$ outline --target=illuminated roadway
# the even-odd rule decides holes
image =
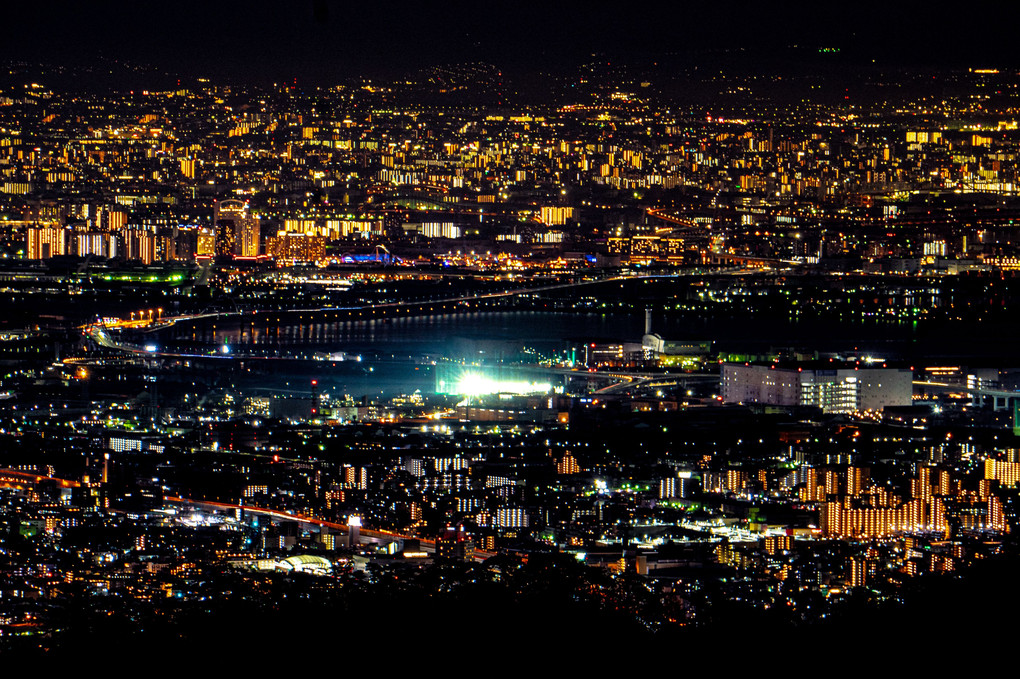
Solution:
[[[993,410],[997,411],[1010,408],[1009,399],[1020,399],[1020,391],[1016,391],[971,387],[938,382],[914,380],[912,384],[916,387],[920,387],[924,390],[938,391],[945,393],[964,393],[969,394],[973,397],[983,397],[987,396],[993,398]],[[1000,402],[1004,405],[1000,408]]]
[[[629,373],[627,374],[613,374],[607,375],[622,381],[595,391],[596,394],[608,394],[633,388],[641,388],[645,387],[652,388],[663,386],[674,386],[679,383],[684,384],[691,381],[702,382],[717,382],[719,378],[717,374],[706,375],[702,374],[689,374],[671,375],[667,373]]]
[[[327,521],[304,515],[265,508],[176,497],[166,497],[164,502],[190,506],[213,511],[230,511],[241,510],[249,514],[266,517],[278,521],[293,521],[306,527],[312,526],[343,532],[349,531],[349,525]],[[435,554],[435,541],[433,540],[404,535],[384,530],[359,527],[360,536],[374,542],[381,542],[395,540],[417,540],[424,552]],[[475,550],[472,557],[477,561],[484,561],[496,553]]]

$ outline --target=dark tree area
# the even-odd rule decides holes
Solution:
[[[958,578],[932,578],[912,583],[903,594],[904,605],[878,611],[864,600],[842,607],[834,618],[814,625],[795,625],[778,614],[763,614],[731,602],[714,604],[710,623],[685,628],[659,623],[668,612],[639,577],[614,577],[560,556],[531,555],[527,561],[503,557],[487,566],[463,563],[440,564],[420,570],[380,571],[335,579],[296,575],[253,576],[230,571],[206,572],[208,589],[220,595],[177,605],[159,602],[133,610],[94,606],[84,593],[69,591],[53,636],[36,649],[17,640],[6,645],[5,658],[72,664],[101,652],[113,661],[139,666],[212,668],[225,664],[328,668],[347,655],[353,662],[414,657],[425,648],[466,660],[490,661],[511,649],[555,649],[556,662],[622,660],[641,649],[673,649],[689,668],[707,668],[724,657],[730,663],[754,665],[768,649],[795,651],[799,660],[824,659],[836,641],[882,652],[961,634],[963,624],[988,643],[1005,639],[1006,630],[996,614],[1020,603],[1018,588],[1007,586],[1020,563],[1014,556],[987,561]]]

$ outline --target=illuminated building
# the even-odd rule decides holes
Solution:
[[[285,219],[283,223],[283,230],[290,233],[299,233],[313,235],[319,235],[319,229],[315,220],[311,219]]]
[[[688,255],[687,244],[683,238],[675,236],[634,235],[610,237],[607,241],[607,249],[610,254],[619,255],[622,261],[634,264],[646,265],[655,262],[664,262],[674,264],[681,264]],[[692,250],[691,254],[697,252]]]
[[[464,560],[469,558],[473,555],[474,549],[473,543],[468,537],[462,525],[455,528],[449,527],[438,536],[435,541],[435,557],[437,561],[448,560]]]
[[[197,161],[191,158],[181,158],[179,161],[182,174],[186,177],[194,179],[196,175],[196,169]]]
[[[830,537],[862,539],[887,537],[901,533],[934,531],[945,532],[948,526],[945,514],[945,506],[940,498],[933,498],[927,502],[920,498],[915,498],[895,508],[881,507],[854,507],[835,501],[825,502],[820,508],[820,524],[824,534]]]
[[[1008,532],[1008,526],[1005,519],[1005,515],[1002,501],[995,495],[991,495],[988,500],[987,511],[986,528],[993,531],[1004,533]]]
[[[199,228],[196,241],[195,256],[202,257],[209,257],[216,254],[216,234],[215,229],[207,228]]]
[[[641,345],[636,343],[589,343],[584,346],[584,364],[589,367],[633,367],[641,364],[644,360],[644,350]]]
[[[793,545],[791,536],[786,535],[775,535],[765,537],[762,541],[762,545],[765,552],[770,555],[774,555],[783,552],[787,552],[791,550]]]
[[[525,528],[529,526],[529,517],[523,508],[507,508],[503,507],[496,510],[494,518],[494,523],[497,527],[504,528]]]
[[[248,397],[243,404],[243,410],[246,414],[253,415],[258,415],[262,417],[271,417],[271,412],[272,400],[267,397]]]
[[[30,227],[27,232],[26,254],[28,259],[48,259],[55,256],[66,254],[66,233],[63,228],[49,227]]]
[[[259,219],[250,215],[247,203],[239,200],[225,200],[216,203],[214,207],[214,224],[216,232],[216,242],[215,251],[217,255],[237,255],[247,257],[253,257],[259,255],[260,235],[260,226]]]
[[[345,500],[345,493],[341,490],[335,488],[331,488],[325,492],[325,501],[327,509],[331,509],[339,503],[343,503]]]
[[[992,459],[986,459],[984,466],[984,479],[997,481],[1002,485],[1006,487],[1016,487],[1020,479],[1020,463],[1003,461]]]
[[[760,403],[784,406],[817,406],[827,413],[847,413],[856,411],[879,410],[887,406],[906,406],[912,403],[912,371],[904,369],[878,368],[849,368],[827,369],[780,368],[770,365],[724,364],[722,368],[722,392],[724,403]]]
[[[931,498],[930,504],[931,510],[929,516],[929,522],[930,530],[946,533],[948,537],[949,525],[946,514],[946,509],[944,500],[940,497]]]
[[[103,257],[117,257],[117,241],[116,237],[110,234],[101,232],[88,232],[76,236],[76,248],[78,256],[84,256],[91,255]]]
[[[165,449],[165,441],[160,436],[143,432],[115,431],[108,433],[105,437],[105,447],[116,452],[133,451],[149,453],[162,453]]]
[[[730,468],[726,472],[726,489],[731,492],[740,493],[744,488],[747,482],[747,472],[743,470]]]
[[[259,222],[257,218],[243,220],[240,229],[240,255],[246,257],[254,257],[260,255],[260,231]]]
[[[951,477],[948,471],[940,470],[938,472],[938,482],[937,480],[938,495],[943,496],[951,496],[953,493],[953,485]]]
[[[157,241],[154,233],[148,230],[142,229],[127,229],[123,231],[125,255],[126,259],[139,260],[146,264],[151,264],[156,258]]]
[[[661,479],[659,487],[659,498],[664,499],[676,497],[678,489],[677,479],[672,477]]]
[[[563,475],[570,475],[580,473],[580,467],[576,459],[570,453],[566,453],[562,459],[557,462],[557,473]]]
[[[818,502],[825,499],[825,485],[820,480],[818,470],[812,467],[805,467],[801,467],[804,475],[803,486],[800,493],[800,497],[803,501],[810,502]]]
[[[266,253],[280,262],[286,263],[301,262],[316,262],[322,260],[325,256],[325,239],[321,236],[314,236],[301,233],[289,233],[281,230],[277,236],[268,238],[266,246]]]
[[[659,485],[659,495],[660,499],[678,498],[687,498],[693,491],[693,481],[688,471],[687,476],[669,477],[661,479]]]
[[[652,317],[650,309],[646,309],[644,334],[642,338],[642,347],[646,358],[654,361],[658,361],[660,365],[677,365],[687,368],[693,368],[700,364],[701,360],[711,352],[712,341],[690,341],[666,340],[661,335],[652,332]]]
[[[364,466],[359,468],[354,466],[344,465],[343,469],[344,479],[344,488],[365,490],[367,488],[368,480],[367,470]]]
[[[227,221],[216,223],[215,232],[215,254],[218,256],[231,256],[237,254],[237,244],[235,228],[233,222]]]
[[[921,467],[919,471],[918,478],[911,479],[911,496],[918,497],[927,501],[931,498],[932,494],[931,475],[931,467]]]
[[[731,544],[725,540],[717,545],[714,550],[717,559],[720,564],[730,564],[734,558],[734,551]]]
[[[839,494],[839,474],[832,470],[826,470],[824,473],[824,484],[825,488],[824,492],[826,498],[832,496]]]
[[[362,524],[362,521],[360,516],[353,515],[348,518],[348,546],[351,548],[356,548],[360,543],[360,528]]]
[[[420,478],[426,475],[426,464],[424,459],[418,458],[409,458],[405,460],[404,466],[405,470],[413,476]]]
[[[259,485],[250,485],[246,487],[243,493],[243,498],[248,499],[253,498],[259,495],[265,495],[268,491],[268,487],[263,484]]]
[[[849,587],[864,587],[866,583],[867,570],[867,564],[865,560],[859,557],[854,557],[850,559],[850,575],[848,583]]]
[[[549,226],[559,226],[564,225],[570,220],[574,218],[574,209],[570,207],[565,207],[545,206],[540,209],[540,218],[543,223]]]
[[[869,470],[864,468],[851,466],[847,470],[847,494],[851,496],[858,496],[862,493],[869,475]]]

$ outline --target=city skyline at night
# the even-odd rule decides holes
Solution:
[[[214,654],[275,636],[280,620],[303,621],[301,643],[329,654],[337,637],[360,649],[405,625],[428,644],[458,643],[492,663],[492,639],[582,649],[615,643],[627,654],[676,648],[705,664],[730,648],[796,648],[800,658],[830,658],[834,638],[883,650],[995,619],[1011,606],[1020,500],[1020,324],[1020,56],[1010,35],[1014,11],[977,5],[955,18],[919,7],[730,4],[602,10],[574,4],[365,6],[321,0],[298,3],[182,3],[163,12],[129,3],[60,7],[48,2],[14,8],[0,72],[0,658],[73,658],[106,638],[124,639],[124,658]]]

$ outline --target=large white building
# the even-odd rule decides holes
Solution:
[[[721,377],[723,401],[729,403],[757,403],[786,406],[817,406],[827,413],[847,413],[855,411],[878,411],[887,406],[906,406],[912,403],[912,370],[892,368],[845,368],[819,369],[776,367],[769,365],[723,364]]]

